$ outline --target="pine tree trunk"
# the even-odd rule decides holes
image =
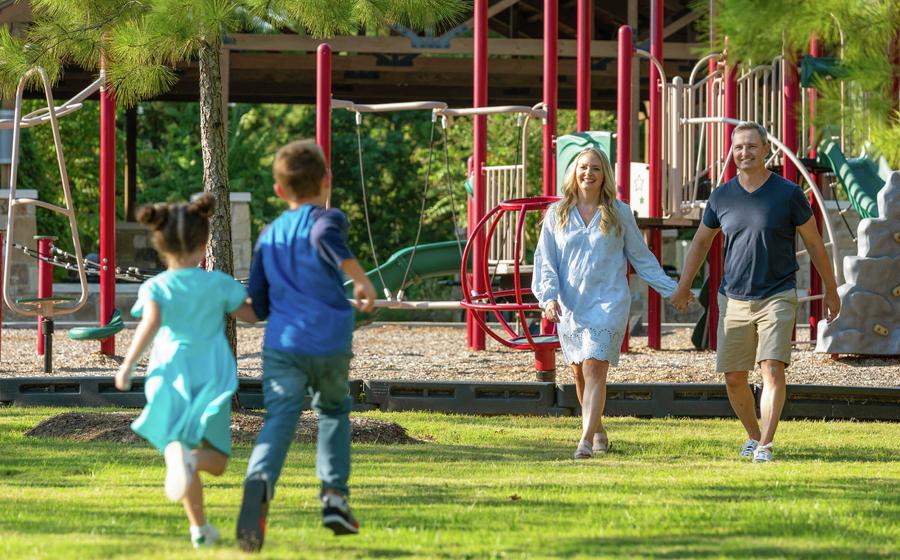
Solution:
[[[206,254],[206,269],[211,270],[220,270],[230,275],[234,273],[231,226],[230,192],[228,169],[226,131],[222,110],[223,105],[220,62],[218,48],[202,40],[199,53],[200,124],[204,190],[212,194],[215,200],[215,211],[210,222],[210,239]],[[236,320],[229,316],[226,322],[226,335],[232,348],[236,353]]]

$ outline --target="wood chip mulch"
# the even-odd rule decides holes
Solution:
[[[466,348],[465,328],[451,325],[412,325],[375,323],[354,332],[354,359],[351,365],[350,379],[454,380],[518,382],[535,380],[533,355],[528,352],[510,350],[489,338],[486,352],[472,352]],[[646,337],[631,337],[631,352],[622,355],[619,366],[610,370],[608,383],[722,383],[721,376],[715,373],[715,356],[713,352],[694,350],[690,340],[691,328],[667,328],[663,330],[662,350],[648,349]],[[900,387],[900,357],[875,358],[844,356],[834,361],[829,354],[816,354],[807,343],[795,347],[787,374],[788,383],[857,386]],[[63,329],[58,329],[54,339],[54,376],[112,376],[115,372],[119,359],[98,354],[99,343],[70,341]],[[43,376],[42,359],[35,354],[36,334],[34,329],[6,329],[2,332],[2,354],[0,358],[0,377]],[[264,329],[256,326],[240,326],[238,334],[238,367],[240,377],[257,377],[261,376],[261,347]],[[127,329],[116,336],[116,353],[120,356],[125,352],[135,330]],[[571,373],[562,363],[561,353],[557,353],[557,382],[573,383]],[[758,370],[751,374],[751,382],[761,383]],[[797,335],[803,339],[808,331],[800,329]]]

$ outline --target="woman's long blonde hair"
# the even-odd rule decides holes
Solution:
[[[601,213],[600,220],[600,228],[604,235],[608,235],[611,229],[615,229],[617,235],[621,235],[621,223],[615,206],[616,198],[616,187],[611,165],[607,156],[602,151],[590,146],[578,154],[571,166],[571,172],[566,175],[563,187],[563,196],[556,209],[558,226],[561,230],[565,228],[569,218],[571,208],[576,204],[578,196],[578,188],[577,173],[578,161],[585,153],[595,153],[601,160],[602,181],[599,208]]]

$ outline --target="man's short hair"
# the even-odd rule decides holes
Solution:
[[[273,165],[273,175],[276,182],[285,190],[287,195],[292,198],[302,198],[319,195],[323,180],[328,172],[323,150],[312,140],[297,140],[289,143],[280,148],[276,154]]]
[[[731,136],[732,144],[736,135],[740,131],[751,130],[757,132],[764,144],[768,144],[767,131],[761,124],[753,121],[744,121],[734,127]]]

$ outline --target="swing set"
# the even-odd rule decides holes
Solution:
[[[37,67],[26,72],[17,85],[13,119],[0,119],[0,129],[12,129],[12,146],[7,224],[4,253],[2,288],[3,300],[12,311],[23,316],[36,316],[38,320],[38,355],[44,355],[44,372],[52,372],[52,339],[55,317],[75,313],[86,305],[89,295],[86,278],[88,271],[83,257],[59,127],[59,119],[80,109],[84,100],[101,89],[106,77],[102,71],[98,79],[60,106],[55,105],[48,76],[44,69]],[[65,207],[30,198],[18,197],[16,193],[20,158],[21,129],[50,124],[65,203]],[[35,251],[14,243],[18,224],[17,210],[27,207],[41,208],[65,216],[68,222],[74,254],[64,252],[54,246],[55,237],[36,236],[39,248]],[[37,297],[15,297],[11,288],[11,257],[13,248],[21,249],[39,260],[39,288]],[[52,280],[51,265],[64,266],[77,274],[80,286],[79,297],[52,295]],[[99,328],[86,327],[70,330],[70,337],[77,340],[103,340],[113,335],[124,327],[119,311],[115,309],[108,324]],[[42,87],[47,105],[23,116],[23,97],[25,86],[34,81]],[[61,265],[53,255],[54,251],[67,255],[72,262]],[[99,273],[102,265],[96,264]]]

